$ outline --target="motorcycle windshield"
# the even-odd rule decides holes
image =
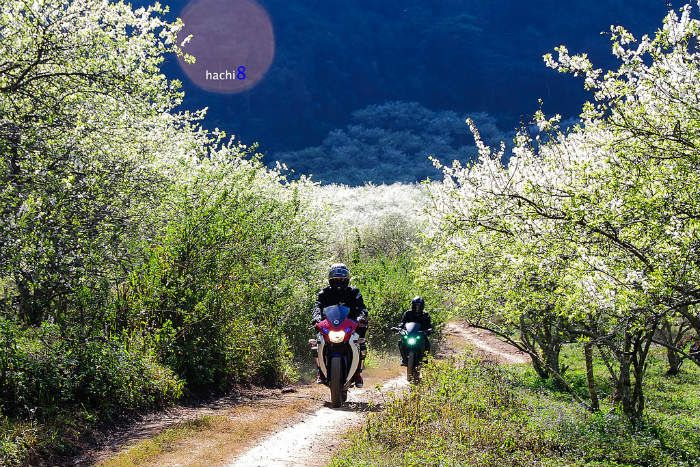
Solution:
[[[336,326],[340,325],[347,317],[350,311],[348,307],[341,305],[332,305],[334,306],[327,307],[323,310],[327,320],[332,324]]]
[[[414,334],[420,332],[421,328],[421,327],[420,323],[412,322],[407,322],[405,325],[405,329],[407,334]]]

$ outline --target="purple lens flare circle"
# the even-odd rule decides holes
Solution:
[[[178,63],[189,79],[199,87],[207,91],[225,94],[235,94],[251,89],[263,79],[273,61],[275,53],[275,39],[271,20],[266,10],[254,0],[191,0],[180,15],[185,25],[177,37],[181,43],[187,36],[192,35],[192,39],[183,47],[183,51],[195,57],[197,62],[191,65],[178,56]]]

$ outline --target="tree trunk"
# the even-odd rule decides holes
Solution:
[[[632,402],[631,377],[630,368],[631,370],[631,337],[628,331],[625,331],[624,338],[624,345],[618,355],[619,367],[619,376],[616,395],[619,399],[622,405],[623,413],[631,420],[635,418],[634,404]]]
[[[668,368],[666,374],[669,376],[677,375],[679,373],[682,359],[675,349],[680,343],[682,340],[685,329],[682,322],[675,333],[671,321],[668,319],[661,324],[657,333],[659,342],[666,346]]]
[[[520,334],[522,343],[528,353],[532,355],[540,356],[542,358],[533,358],[533,367],[540,378],[551,378],[555,374],[561,375],[563,371],[560,364],[561,337],[556,320],[545,310],[545,317],[530,317],[522,316],[520,322]],[[554,378],[555,386],[562,387],[558,378]]]
[[[536,345],[533,341],[533,336],[529,329],[529,327],[526,323],[524,317],[521,317],[520,322],[520,339],[524,348],[531,357],[533,368],[539,377],[543,379],[546,379],[550,377],[550,373],[537,351]]]
[[[643,381],[646,370],[646,360],[653,341],[654,329],[659,323],[654,323],[652,330],[639,332],[635,337],[634,346],[634,358],[632,359],[635,381],[632,395],[632,399],[634,410],[633,421],[637,422],[641,421],[645,406],[645,399],[643,389]]]
[[[586,375],[587,381],[590,400],[590,410],[594,412],[599,410],[599,402],[595,385],[593,366],[593,344],[589,342],[584,345],[584,349],[586,368]]]
[[[36,294],[32,292],[29,286],[22,280],[16,280],[16,283],[18,292],[17,301],[19,314],[22,320],[27,324],[36,326],[41,322],[42,316],[41,310],[37,303]]]
[[[679,373],[682,360],[679,354],[671,348],[667,348],[667,353],[668,369],[665,375],[672,376],[676,375]]]
[[[563,376],[564,371],[562,369],[560,365],[559,359],[560,353],[560,347],[557,345],[553,345],[542,349],[543,351],[545,362],[547,366],[551,373],[557,372],[556,373]],[[560,380],[555,378],[554,383],[557,388],[562,389],[563,387]]]
[[[550,373],[546,367],[540,363],[540,360],[536,358],[532,358],[532,364],[535,371],[540,378],[545,379],[549,378],[550,377]]]

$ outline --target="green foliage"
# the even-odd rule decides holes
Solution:
[[[367,307],[370,312],[370,325],[367,336],[368,341],[372,347],[393,347],[395,343],[390,328],[399,322],[403,312],[416,292],[414,286],[412,264],[411,259],[403,255],[398,257],[379,256],[356,261],[351,264],[351,270],[353,274],[353,284],[361,290]]]
[[[108,338],[97,332],[88,333],[76,328],[62,329],[57,325],[45,322],[38,328],[24,328],[9,320],[0,319],[0,342],[3,350],[0,354],[0,399],[2,403],[0,458],[9,465],[21,465],[31,456],[49,459],[52,455],[70,453],[76,446],[85,430],[99,423],[114,419],[129,413],[170,404],[182,395],[183,382],[168,368],[159,363],[153,348],[138,335]]]
[[[127,339],[105,339],[99,335],[64,334],[58,326],[45,323],[39,328],[20,329],[12,322],[3,319],[0,323],[0,337],[4,350],[0,364],[0,392],[3,402],[3,411],[6,415],[46,418],[58,409],[69,409],[77,406],[94,411],[106,417],[115,416],[128,411],[166,404],[180,396],[183,384],[170,371],[158,364],[152,350],[138,337]]]
[[[0,457],[3,461],[4,465],[11,466],[15,466],[22,465],[27,458],[34,444],[36,444],[36,434],[37,436],[36,424],[32,422],[26,422],[14,423],[0,413]]]
[[[426,302],[426,309],[431,315],[435,329],[439,331],[447,316],[447,312],[440,293],[437,289],[426,285],[417,274],[417,265],[415,261],[418,249],[422,247],[421,232],[423,225],[412,213],[402,215],[392,212],[375,215],[373,222],[344,231],[345,236],[339,239],[331,248],[344,254],[351,271],[353,285],[360,289],[369,313],[369,326],[367,336],[370,346],[376,348],[395,348],[396,344],[395,332],[390,328],[399,324],[403,312],[410,308],[411,299],[418,295],[422,295]]]
[[[591,414],[556,390],[543,388],[535,382],[540,380],[518,368],[495,367],[471,358],[455,361],[434,361],[423,369],[423,380],[405,398],[390,401],[382,413],[371,415],[364,429],[356,435],[355,443],[335,459],[331,465],[657,465],[696,465],[700,460],[699,419],[697,409],[699,398],[697,386],[688,384],[700,374],[695,368],[684,380],[668,379],[655,370],[650,378],[652,385],[661,385],[675,405],[665,403],[651,407],[642,427],[633,428],[622,413],[614,411]],[[571,359],[570,364],[580,367],[583,362]]]
[[[266,173],[260,165],[254,164],[247,168],[222,167],[174,193],[171,206],[175,218],[160,241],[149,248],[149,260],[131,277],[129,307],[134,327],[143,324],[155,335],[160,359],[186,380],[191,390],[226,388],[235,381],[254,380],[272,383],[284,378],[290,363],[290,339],[296,346],[305,337],[298,324],[303,321],[308,325],[310,278],[314,277],[321,243],[314,232],[316,224],[299,214],[304,207],[296,193],[286,193],[281,186],[277,189],[266,188],[258,178]]]
[[[416,183],[429,177],[434,178],[438,173],[428,159],[428,154],[447,160],[463,160],[475,151],[472,140],[464,130],[464,117],[450,111],[434,112],[415,102],[388,102],[381,105],[373,105],[352,113],[351,120],[347,127],[331,131],[324,139],[321,145],[296,151],[278,153],[273,156],[298,172],[311,175],[326,183],[338,183],[359,186],[370,181],[374,183]],[[495,119],[484,113],[477,113],[472,115],[482,126],[485,139],[493,143],[511,138],[498,128]]]

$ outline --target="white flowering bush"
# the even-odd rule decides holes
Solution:
[[[103,0],[32,0],[0,3],[0,186],[0,345],[0,464],[26,464],[31,456],[51,462],[51,455],[75,447],[83,430],[132,412],[172,403],[186,393],[213,393],[243,381],[277,383],[294,376],[291,351],[305,341],[317,269],[324,254],[318,213],[311,206],[313,185],[304,179],[290,183],[279,171],[266,169],[254,151],[200,125],[204,112],[177,112],[182,99],[179,82],[168,80],[159,68],[167,54],[181,54],[176,38],[182,24],[164,20],[166,9],[160,5],[135,9],[126,3]]]
[[[426,188],[422,185],[396,183],[391,185],[366,185],[358,187],[351,187],[343,185],[318,185],[312,192],[315,205],[319,211],[324,212],[328,220],[328,230],[326,234],[331,248],[331,255],[338,257],[348,257],[356,237],[366,232],[374,240],[380,241],[384,233],[388,243],[383,246],[391,249],[403,248],[399,245],[407,246],[417,239],[418,235],[426,226],[427,217],[425,213],[428,200]],[[393,245],[390,239],[392,235],[399,235]]]
[[[495,331],[531,355],[539,374],[553,376],[562,386],[567,384],[557,357],[562,345],[577,341],[596,349],[609,372],[624,413],[638,421],[644,410],[643,382],[649,349],[654,341],[666,345],[674,356],[688,356],[682,332],[690,327],[699,333],[700,273],[700,117],[698,103],[700,92],[700,22],[693,17],[693,5],[685,5],[678,14],[670,11],[657,35],[637,40],[621,26],[611,27],[612,52],[621,62],[616,70],[597,69],[585,54],[571,55],[565,46],[557,47],[557,57],[547,53],[545,63],[556,70],[582,77],[594,99],[584,105],[579,124],[566,132],[559,129],[559,117],[547,118],[541,110],[534,116],[541,133],[533,137],[525,129],[517,133],[512,154],[505,155],[503,146],[495,151],[480,141],[478,130],[470,121],[480,155],[475,163],[441,166],[445,180],[430,191],[435,205],[433,241],[438,247],[425,266],[426,274],[452,293],[472,323]],[[675,330],[671,339],[659,339],[660,328]],[[590,403],[596,405],[595,384],[589,377]]]

